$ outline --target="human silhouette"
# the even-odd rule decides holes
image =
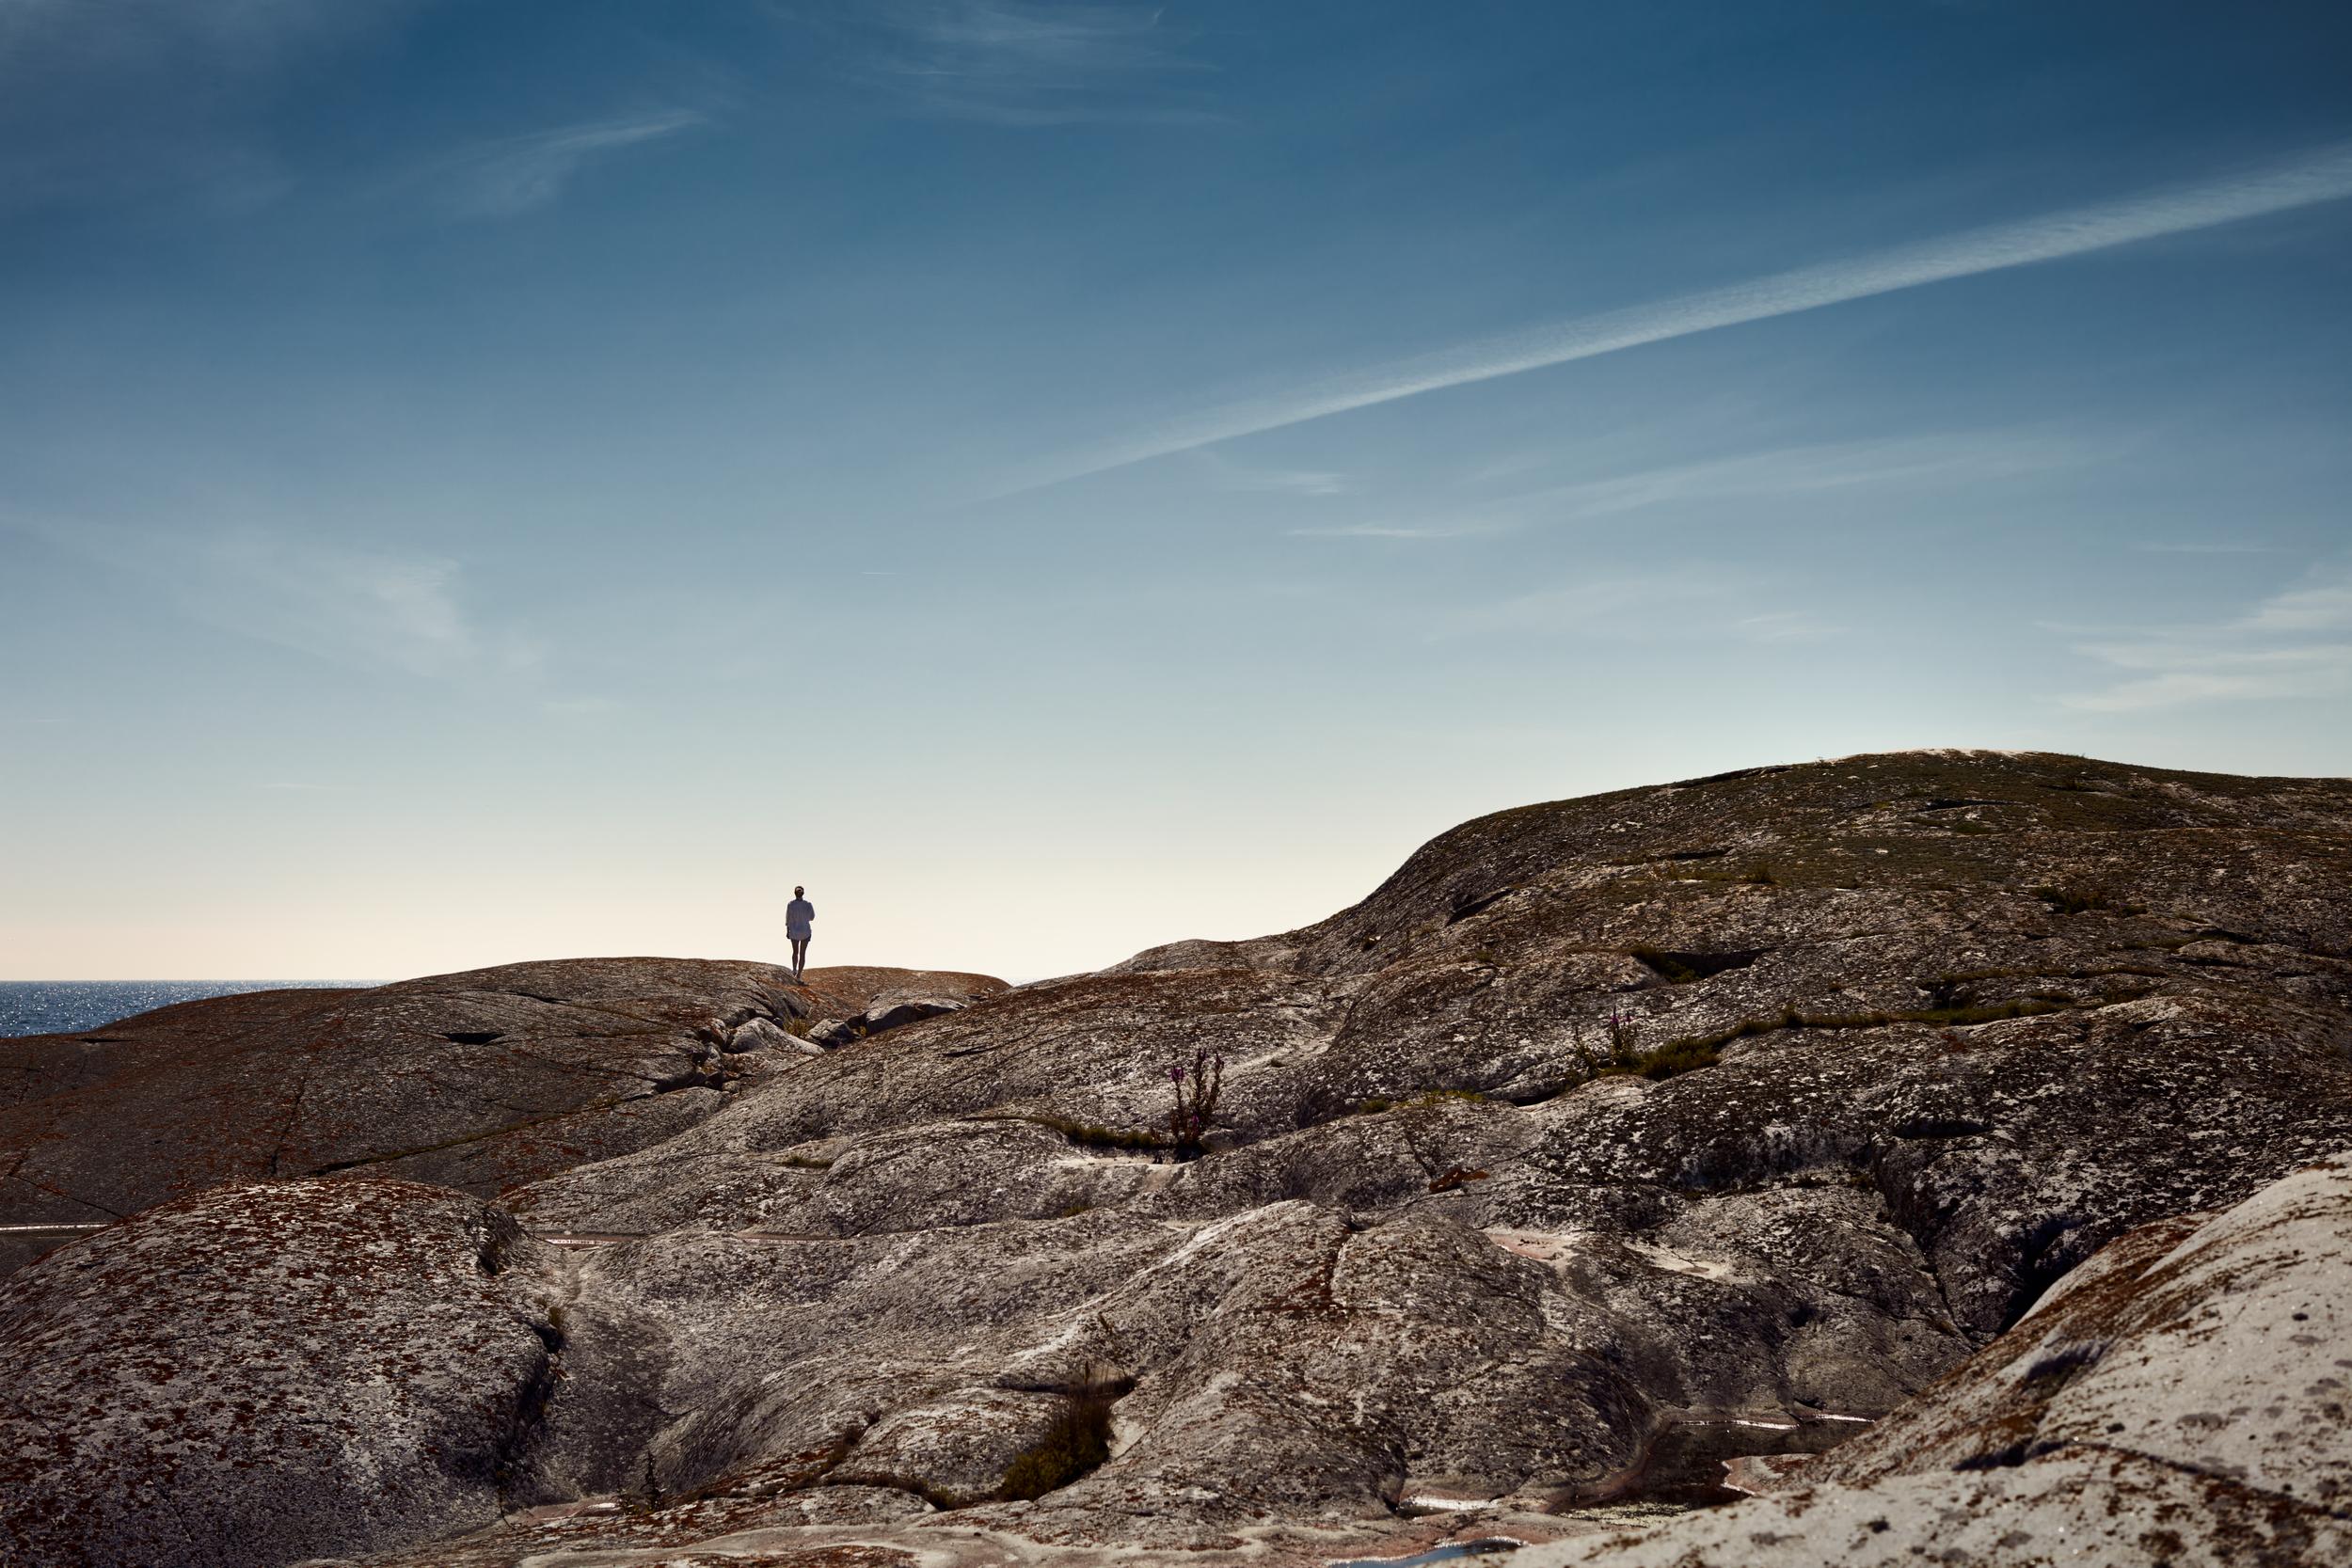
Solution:
[[[808,944],[811,939],[815,911],[812,903],[806,900],[804,887],[796,886],[793,891],[794,895],[787,910],[787,935],[792,952],[792,969],[796,983],[802,979]]]

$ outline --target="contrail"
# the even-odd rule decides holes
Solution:
[[[2339,143],[2233,178],[1931,239],[1656,302],[1529,327],[1323,381],[1278,395],[1224,404],[1123,443],[1035,468],[994,493],[1010,495],[1237,437],[1439,389],[1613,353],[1628,348],[1950,279],[2042,262],[2352,197],[2352,142]]]

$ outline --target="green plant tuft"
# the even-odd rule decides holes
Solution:
[[[1114,1149],[1157,1150],[1168,1146],[1168,1139],[1153,1132],[1132,1128],[1115,1128],[1046,1113],[1001,1115],[981,1118],[1026,1121],[1059,1132],[1072,1142],[1082,1146]]]

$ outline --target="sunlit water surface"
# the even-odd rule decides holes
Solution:
[[[266,990],[335,988],[374,984],[367,981],[178,980],[173,981],[0,981],[0,1037],[40,1034],[79,1032],[179,1002]]]

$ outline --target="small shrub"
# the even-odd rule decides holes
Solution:
[[[1720,1059],[1720,1046],[1697,1039],[1678,1039],[1639,1055],[1629,1069],[1645,1079],[1661,1080],[1685,1072],[1716,1065]]]
[[[1074,1144],[1112,1149],[1157,1150],[1168,1146],[1165,1139],[1150,1131],[1129,1128],[1116,1128],[1082,1121],[1047,1113],[1024,1115],[1000,1118],[1025,1120],[1058,1132]]]
[[[1757,862],[1745,868],[1739,879],[1741,882],[1753,885],[1776,885],[1779,879],[1769,863]]]
[[[1565,1092],[1604,1076],[1637,1075],[1658,1079],[1716,1063],[1716,1047],[1733,1036],[1678,1039],[1646,1051],[1638,1044],[1635,1019],[1621,1012],[1613,1012],[1601,1025],[1601,1051],[1587,1051],[1581,1028],[1571,1035],[1571,1047],[1577,1056],[1568,1080],[1558,1092]]]
[[[1200,1152],[1220,1098],[1225,1059],[1222,1053],[1204,1045],[1196,1047],[1189,1067],[1180,1061],[1168,1068],[1174,1099],[1168,1122],[1173,1146],[1181,1154]]]
[[[1607,1063],[1612,1067],[1622,1069],[1632,1067],[1638,1056],[1634,1042],[1634,1027],[1632,1020],[1622,1013],[1612,1011],[1603,1031],[1608,1044]]]

